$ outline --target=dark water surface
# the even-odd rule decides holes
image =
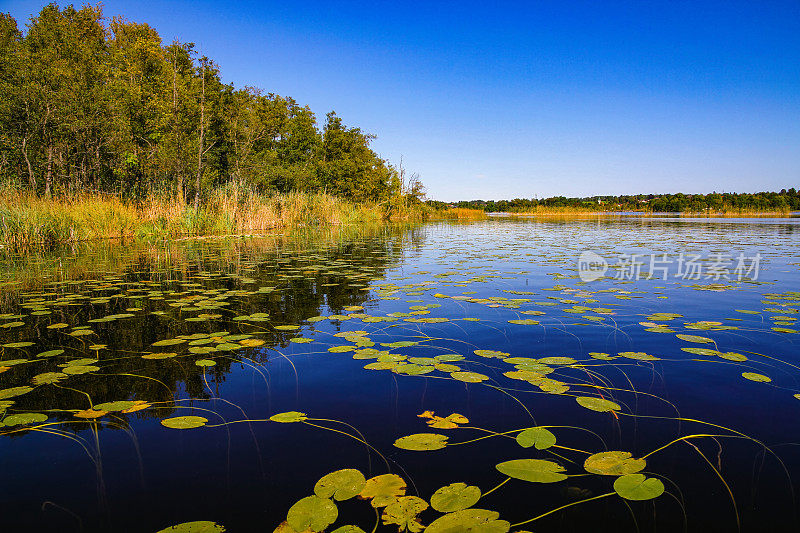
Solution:
[[[800,476],[800,261],[800,220],[636,218],[565,220],[497,219],[465,224],[444,223],[292,237],[187,240],[164,245],[106,246],[3,258],[0,267],[0,525],[2,531],[155,531],[187,521],[211,520],[234,532],[274,531],[295,502],[313,494],[322,475],[349,467],[369,478],[391,472],[406,481],[407,495],[429,500],[438,488],[460,481],[487,492],[508,478],[495,465],[520,458],[554,462],[569,477],[548,483],[511,479],[472,506],[499,512],[499,521],[472,531],[522,531],[665,532],[800,531],[794,488]],[[625,499],[613,489],[617,475],[588,474],[583,464],[590,453],[625,451],[647,462],[636,469],[664,493],[644,501]],[[339,515],[328,532],[350,523],[372,532],[377,518],[370,500],[334,501]],[[427,452],[395,447],[397,438],[422,433],[444,435],[448,446]],[[610,265],[603,278],[581,281],[577,257],[590,249]],[[544,426],[557,438],[555,446],[523,447],[515,439],[521,429]],[[454,429],[429,427],[424,413],[464,415]],[[183,416],[202,417],[200,428],[174,429],[161,423]],[[270,421],[271,416],[293,410],[309,417],[293,424]],[[429,507],[416,518],[425,527],[443,514]],[[600,411],[585,407],[576,398],[601,400]],[[377,531],[396,531],[399,526],[380,523]],[[527,520],[575,503],[532,522]]]

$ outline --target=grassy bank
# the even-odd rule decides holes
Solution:
[[[513,215],[558,216],[573,215],[618,215],[622,213],[640,213],[648,215],[658,214],[659,212],[646,209],[622,210],[603,210],[575,207],[551,207],[539,206],[535,208],[522,210],[511,210],[506,213]],[[686,211],[671,214],[676,214],[682,216],[734,217],[743,216],[785,216],[791,213],[790,209],[780,210],[765,210],[725,208],[718,210]]]
[[[146,200],[138,202],[126,201],[110,195],[88,194],[69,197],[43,198],[20,192],[6,191],[0,197],[0,245],[13,249],[22,249],[32,246],[47,246],[99,239],[153,239],[190,236],[241,234],[261,234],[288,227],[381,223],[390,220],[424,220],[436,214],[431,209],[419,204],[394,204],[373,202],[355,203],[326,194],[296,192],[266,196],[240,187],[214,190],[198,209],[170,195],[150,194]]]

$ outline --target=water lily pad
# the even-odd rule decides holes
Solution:
[[[20,396],[29,392],[33,390],[33,387],[27,386],[19,386],[17,387],[8,388],[4,389],[0,389],[0,399],[5,399]]]
[[[168,339],[155,342],[151,345],[158,347],[175,345],[187,342],[187,339],[174,338],[176,339]]]
[[[60,355],[64,353],[64,349],[52,349],[54,350],[50,350],[37,354],[36,357],[51,357]]]
[[[772,382],[771,378],[765,375],[757,373],[751,372],[745,372],[741,375],[746,379],[757,382]]]
[[[565,469],[560,465],[552,461],[536,459],[519,459],[504,462],[495,466],[497,470],[506,475],[513,478],[531,482],[548,483],[561,481],[567,479],[567,475],[563,474]]]
[[[180,416],[161,420],[161,424],[166,427],[173,429],[191,429],[200,427],[205,425],[208,421],[206,418],[195,416]]]
[[[112,412],[123,411],[144,402],[138,401],[123,400],[121,401],[108,402],[94,405],[94,410],[100,410]]]
[[[646,460],[633,458],[631,453],[623,451],[607,451],[594,454],[588,457],[584,463],[584,468],[591,473],[603,475],[614,475],[616,476],[635,473],[640,471],[646,467]]]
[[[29,347],[34,345],[34,343],[32,342],[25,341],[23,342],[19,342],[3,344],[2,347],[7,348],[24,348]]]
[[[478,350],[474,350],[474,353],[479,356],[489,358],[498,358],[503,359],[509,357],[510,354],[501,351],[480,349]]]
[[[461,482],[448,485],[440,488],[432,495],[430,500],[432,508],[440,512],[449,513],[459,511],[468,508],[477,503],[481,496],[481,492],[478,486],[471,486]]]
[[[401,496],[405,495],[406,491],[406,482],[399,476],[395,474],[384,474],[373,477],[367,480],[364,488],[359,495],[359,498],[371,500],[371,505],[376,508],[383,507],[391,503]]]
[[[503,520],[499,520],[499,514],[495,511],[479,509],[466,509],[443,515],[431,523],[425,530],[426,533],[505,533],[509,531],[510,527],[510,522]]]
[[[63,368],[63,373],[69,375],[78,375],[98,371],[100,370],[100,367],[95,366],[91,365],[71,365]]]
[[[274,415],[269,418],[274,422],[287,423],[291,423],[300,422],[308,418],[306,414],[301,412],[293,411],[288,412],[280,413]]]
[[[67,375],[61,372],[49,372],[45,373],[39,374],[32,378],[33,385],[51,384],[56,383],[68,377]]]
[[[430,451],[445,448],[447,444],[448,437],[440,434],[426,433],[419,433],[406,436],[398,439],[394,442],[394,446],[402,449],[416,451]]]
[[[195,365],[202,367],[211,367],[217,365],[216,361],[208,359],[202,359],[195,361]]]
[[[299,532],[311,531],[314,532],[321,532],[335,521],[338,515],[338,510],[335,504],[331,500],[314,495],[303,498],[293,505],[289,510],[287,516],[287,522],[294,529]]]
[[[619,477],[614,483],[613,488],[621,497],[630,500],[647,500],[655,498],[663,494],[665,489],[663,484],[659,479],[653,478],[647,478],[646,475],[633,473]]]
[[[713,339],[706,337],[691,335],[681,334],[677,334],[676,337],[680,339],[688,342],[699,343],[714,343]]]
[[[574,358],[568,357],[553,356],[551,357],[546,357],[538,359],[538,362],[545,365],[569,365],[573,364],[577,362]]]
[[[359,527],[354,525],[346,525],[338,528],[332,531],[331,533],[365,533],[365,531]]]
[[[516,438],[517,443],[524,448],[528,448],[532,446],[539,450],[547,449],[556,443],[556,436],[546,428],[536,427],[532,428],[529,428],[519,433]]]
[[[588,409],[600,412],[604,412],[620,410],[622,408],[616,403],[606,399],[591,397],[586,397],[582,396],[580,397],[576,397],[576,401],[582,406]]]
[[[0,424],[10,427],[29,424],[44,422],[48,419],[48,416],[42,413],[19,413],[17,414],[9,415],[0,422]]]
[[[409,531],[415,533],[422,531],[424,527],[418,520],[417,516],[429,506],[425,500],[415,496],[402,496],[385,507],[382,516],[383,523],[387,525],[394,524],[398,526],[399,531]]]
[[[223,526],[211,521],[193,521],[175,525],[161,530],[156,533],[224,533],[226,530]]]
[[[338,501],[346,500],[355,497],[364,489],[366,482],[364,475],[358,469],[342,469],[328,474],[322,477],[316,484],[314,488],[314,493],[321,498],[332,498]]]
[[[477,383],[490,379],[486,375],[474,372],[453,372],[449,375],[453,378],[457,380],[469,383]]]

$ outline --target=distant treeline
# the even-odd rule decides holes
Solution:
[[[741,212],[748,211],[771,212],[800,211],[800,196],[794,187],[776,192],[745,193],[675,194],[661,194],[610,196],[598,196],[582,198],[569,198],[561,196],[542,199],[519,199],[495,201],[474,200],[457,202],[450,204],[432,201],[427,202],[435,207],[450,206],[460,208],[480,209],[488,212],[518,212],[535,211],[539,209],[559,209],[589,211],[641,211],[664,212]]]
[[[372,136],[346,124],[333,112],[328,113],[320,130],[311,110],[291,99],[249,87],[238,89],[221,81],[219,67],[210,59],[199,54],[192,43],[174,42],[165,45],[153,27],[120,19],[105,20],[100,7],[63,8],[50,3],[31,19],[23,36],[14,17],[0,13],[0,181],[45,196],[89,191],[106,192],[133,199],[157,192],[197,202],[208,189],[231,183],[249,186],[259,192],[322,191],[356,201],[381,200],[410,193],[421,197],[422,187],[416,179],[404,185],[402,175],[369,147]]]

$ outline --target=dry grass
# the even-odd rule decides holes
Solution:
[[[6,193],[0,199],[0,245],[18,249],[30,246],[78,242],[96,239],[127,238],[161,238],[183,236],[218,235],[268,232],[273,229],[291,226],[317,226],[380,222],[383,217],[379,204],[356,204],[328,195],[297,192],[267,196],[258,194],[246,188],[232,186],[213,191],[207,201],[196,210],[190,205],[168,195],[153,194],[142,203],[125,202],[116,197],[96,194],[48,199],[22,193]]]

